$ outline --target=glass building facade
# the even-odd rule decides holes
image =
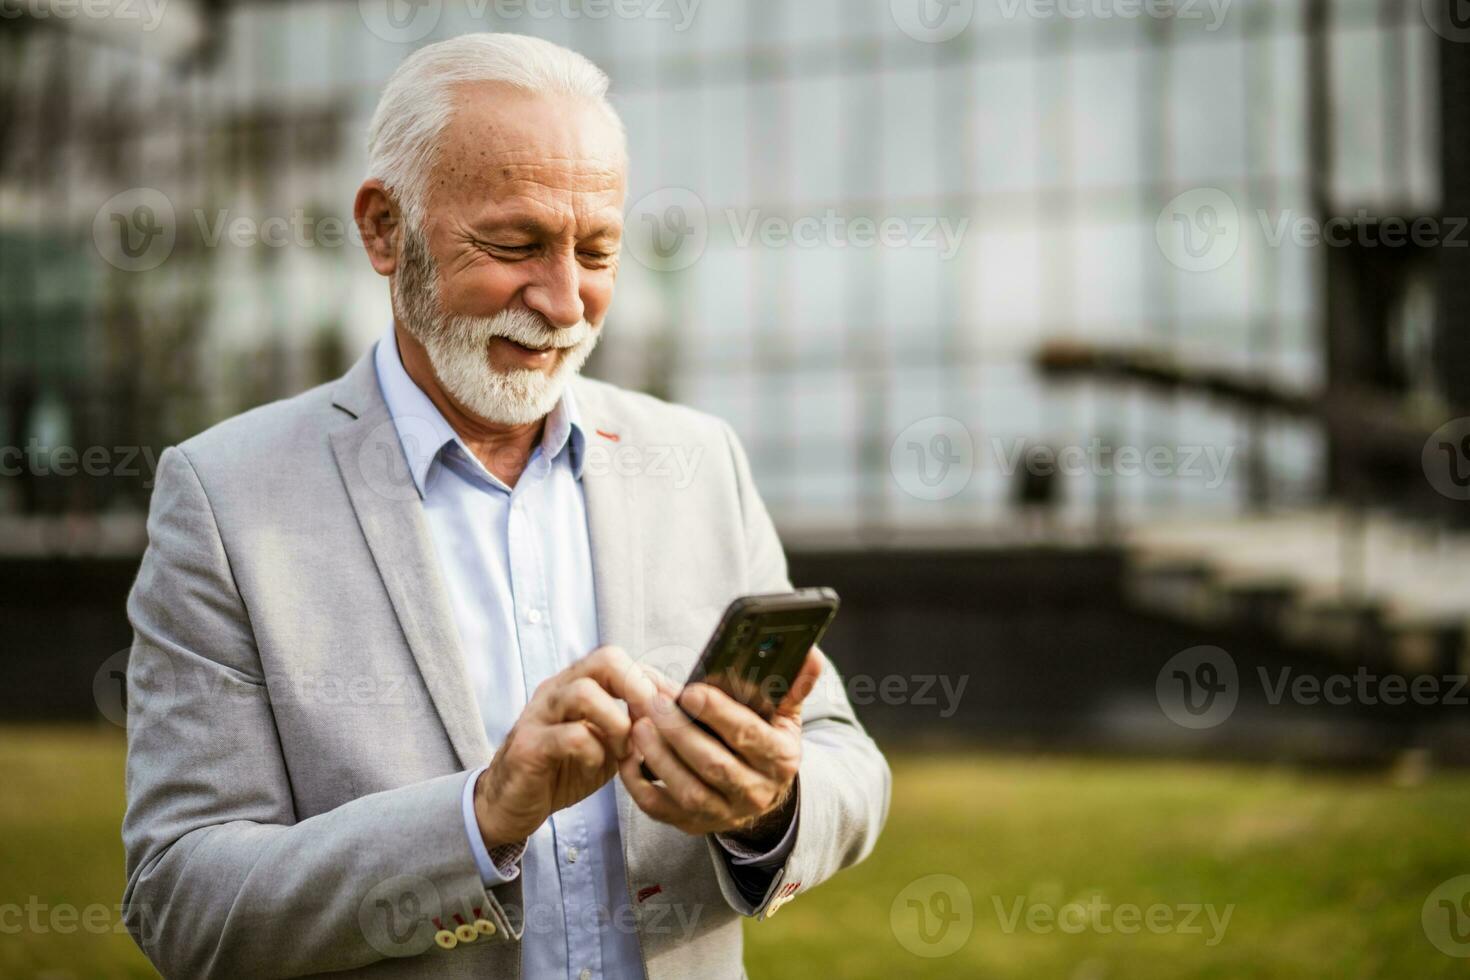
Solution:
[[[851,2],[584,0],[191,5],[175,0],[154,27],[25,15],[0,40],[0,383],[0,429],[11,446],[163,446],[236,411],[334,376],[387,327],[387,285],[369,269],[349,222],[352,196],[364,173],[366,125],[385,77],[414,46],[475,29],[528,32],[577,48],[608,70],[631,141],[629,244],[606,340],[589,371],[724,416],[744,438],[765,497],[783,528],[820,537],[1013,529],[1025,458],[1040,445],[1068,451],[1072,465],[1046,495],[1062,527],[1317,501],[1324,492],[1325,439],[1311,422],[1255,417],[1208,399],[1092,380],[1052,381],[1037,369],[1038,350],[1058,341],[1147,350],[1182,366],[1224,369],[1307,396],[1328,385],[1327,248],[1309,235],[1325,214],[1435,214],[1440,200],[1434,32],[1418,3],[1284,0],[1176,3],[1169,17],[1149,5],[1015,0]],[[82,481],[27,474],[0,493],[3,512],[136,511],[146,502],[147,477]],[[1425,373],[1422,338],[1434,323],[1433,289],[1413,291],[1395,313],[1405,374]],[[933,494],[903,471],[909,450],[917,467],[960,465],[964,478]],[[1220,233],[1228,252],[1194,262],[1193,244]],[[1133,475],[1117,454],[1125,447],[1157,461]]]

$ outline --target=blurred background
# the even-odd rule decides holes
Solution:
[[[864,721],[893,756],[896,780],[891,826],[873,860],[747,931],[751,976],[1239,977],[1460,976],[1469,953],[1470,655],[1470,11],[1462,0],[703,0],[0,0],[0,785],[0,973],[9,976],[151,976],[119,924],[126,593],[146,541],[143,523],[158,453],[219,419],[339,376],[387,328],[388,298],[349,221],[371,112],[386,76],[415,47],[471,30],[529,33],[577,48],[607,70],[630,138],[632,168],[619,295],[588,373],[722,415],[737,429],[786,542],[796,583],[837,587],[845,606],[826,644]],[[1166,910],[1130,932],[1123,911]]]

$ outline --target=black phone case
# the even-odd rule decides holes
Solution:
[[[792,686],[811,647],[818,644],[836,614],[841,601],[833,589],[822,587],[789,592],[745,596],[735,599],[726,610],[685,684],[703,682],[716,686],[769,719]],[[709,727],[691,715],[691,722],[718,739]],[[645,764],[640,767],[644,777],[655,781],[656,775]]]

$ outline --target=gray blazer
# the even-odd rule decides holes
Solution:
[[[518,978],[520,938],[536,921],[522,910],[519,883],[485,891],[469,849],[459,801],[466,772],[491,758],[425,519],[368,355],[336,382],[234,418],[166,451],[160,459],[148,523],[149,544],[127,606],[135,634],[128,671],[129,725],[125,843],[129,929],[159,970],[172,977],[294,976],[346,970],[360,976]],[[580,378],[575,391],[589,441],[584,476],[600,638],[680,679],[731,597],[790,588],[782,549],[732,430],[714,417]],[[630,907],[607,928],[636,928],[650,979],[742,976],[742,915],[764,916],[869,853],[886,817],[890,779],[885,760],[856,720],[831,667],[806,705],[798,835],[789,859],[757,906],[742,899],[712,843],[647,818],[617,785]]]

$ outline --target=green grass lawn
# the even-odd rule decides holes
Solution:
[[[1470,776],[1448,773],[1407,789],[1377,776],[1323,776],[1270,768],[951,754],[896,757],[893,811],[882,842],[869,861],[781,909],[769,922],[748,924],[747,962],[752,977],[808,977],[1163,978],[1420,978],[1468,975],[1470,963],[1439,951],[1427,937],[1420,914],[1436,885],[1470,870]],[[8,728],[0,737],[0,977],[90,978],[154,975],[116,922],[123,880],[119,824],[123,743],[118,733],[89,729]],[[26,904],[76,908],[72,931],[30,928]]]

